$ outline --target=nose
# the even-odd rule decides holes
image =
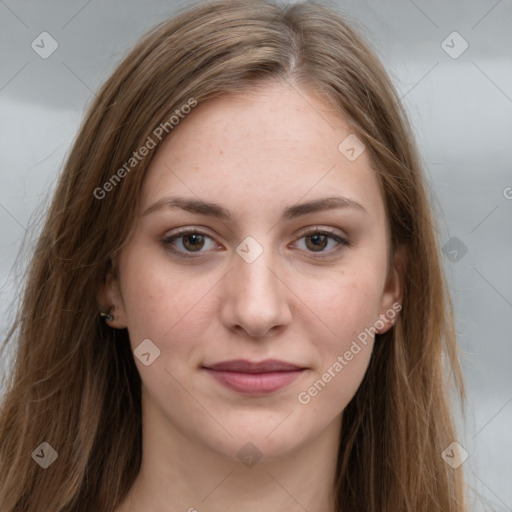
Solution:
[[[265,250],[256,260],[249,263],[237,254],[234,255],[233,268],[229,273],[222,292],[221,311],[222,322],[228,329],[245,333],[246,336],[253,338],[262,338],[269,335],[272,331],[279,332],[290,323],[292,316],[289,303],[291,293],[285,282],[284,274],[275,263],[270,251]]]

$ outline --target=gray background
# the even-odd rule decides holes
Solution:
[[[344,2],[330,2],[356,23],[382,59],[409,112],[422,153],[428,177],[438,197],[446,267],[456,307],[458,337],[462,352],[469,397],[466,424],[458,440],[470,455],[462,467],[475,488],[492,503],[495,510],[512,511],[511,429],[512,411],[511,360],[512,300],[510,255],[512,251],[512,151],[512,5],[510,0],[444,1],[409,0]],[[37,232],[29,226],[32,216],[44,208],[86,108],[101,83],[106,80],[122,57],[145,31],[186,2],[155,0],[68,1],[0,0],[0,163],[0,217],[1,235],[0,258],[0,328],[3,336],[12,313],[8,306],[16,295],[16,261],[24,238],[29,248]],[[58,49],[45,60],[30,47],[45,30],[58,42]],[[467,41],[468,49],[453,59]],[[449,36],[455,30],[462,38]]]

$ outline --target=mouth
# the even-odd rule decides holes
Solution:
[[[228,388],[243,394],[254,395],[262,395],[278,391],[286,387],[299,377],[307,368],[286,362],[277,360],[267,360],[259,362],[252,362],[244,360],[232,360],[201,367],[206,371],[218,382]]]

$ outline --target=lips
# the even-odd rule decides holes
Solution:
[[[226,361],[207,366],[207,368],[215,370],[248,373],[263,373],[285,371],[290,371],[304,369],[301,367],[287,362],[271,359],[259,362],[252,362],[240,359],[236,360]]]
[[[259,362],[252,362],[244,360],[236,360],[226,361],[203,367],[216,381],[229,388],[240,393],[255,395],[261,395],[277,391],[287,386],[301,375],[305,368],[292,363],[271,359]]]

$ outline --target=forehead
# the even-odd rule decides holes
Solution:
[[[383,216],[384,210],[378,180],[372,167],[366,150],[355,159],[349,159],[343,151],[345,142],[355,135],[348,122],[327,100],[309,91],[284,83],[271,85],[248,92],[226,95],[199,104],[179,123],[162,143],[151,164],[143,186],[143,209],[167,194],[176,193],[225,203],[226,208],[248,213],[257,209],[282,209],[283,202],[292,203],[325,195],[339,194],[362,203],[372,216]]]

